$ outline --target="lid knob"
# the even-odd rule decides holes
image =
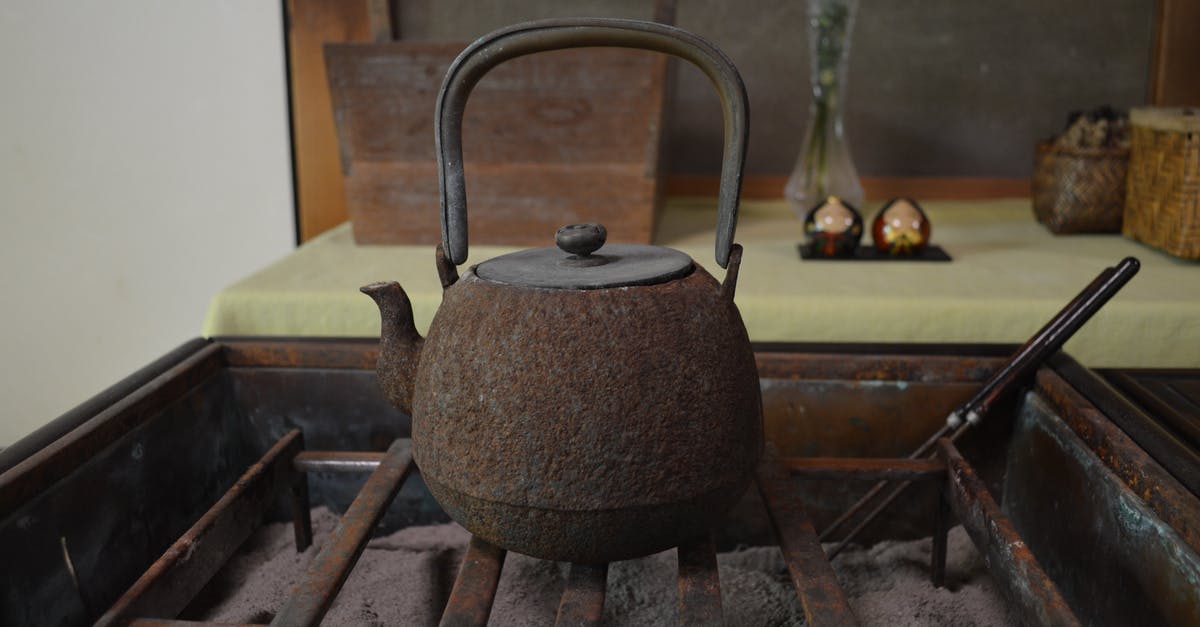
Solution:
[[[556,234],[556,244],[562,251],[581,257],[586,257],[603,246],[607,237],[607,231],[603,225],[597,223],[570,224],[559,229]]]

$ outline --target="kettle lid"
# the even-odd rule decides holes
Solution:
[[[556,234],[556,247],[545,247],[525,250],[497,257],[478,264],[473,270],[479,278],[497,283],[536,288],[582,290],[651,285],[670,281],[691,274],[695,264],[689,256],[677,250],[653,245],[619,244],[604,245],[608,231],[600,224],[575,224],[562,227]]]

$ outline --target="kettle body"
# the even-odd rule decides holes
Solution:
[[[446,294],[429,332],[416,375],[413,403],[413,455],[432,493],[451,516],[470,531],[497,545],[545,559],[578,562],[608,562],[657,552],[703,534],[744,494],[762,448],[761,398],[754,357],[737,308],[721,296],[719,283],[698,266],[691,275],[665,284],[601,290],[514,289],[466,273]]]

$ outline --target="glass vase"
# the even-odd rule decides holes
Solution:
[[[864,192],[851,156],[842,116],[851,36],[858,0],[809,0],[807,9],[810,62],[810,87],[809,116],[799,157],[785,188],[785,195],[801,219],[812,208],[830,196],[836,196],[852,205],[861,206],[864,199]]]

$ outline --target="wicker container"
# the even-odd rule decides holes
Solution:
[[[1125,235],[1185,259],[1200,259],[1200,110],[1157,108],[1146,107],[1131,110],[1132,138],[1130,163],[1123,231]]]
[[[1100,148],[1078,149],[1060,147],[1051,142],[1041,142],[1036,145],[1032,186],[1033,209],[1037,219],[1055,233],[1082,233],[1117,232],[1121,231],[1126,193],[1126,176],[1130,150],[1123,148]]]

